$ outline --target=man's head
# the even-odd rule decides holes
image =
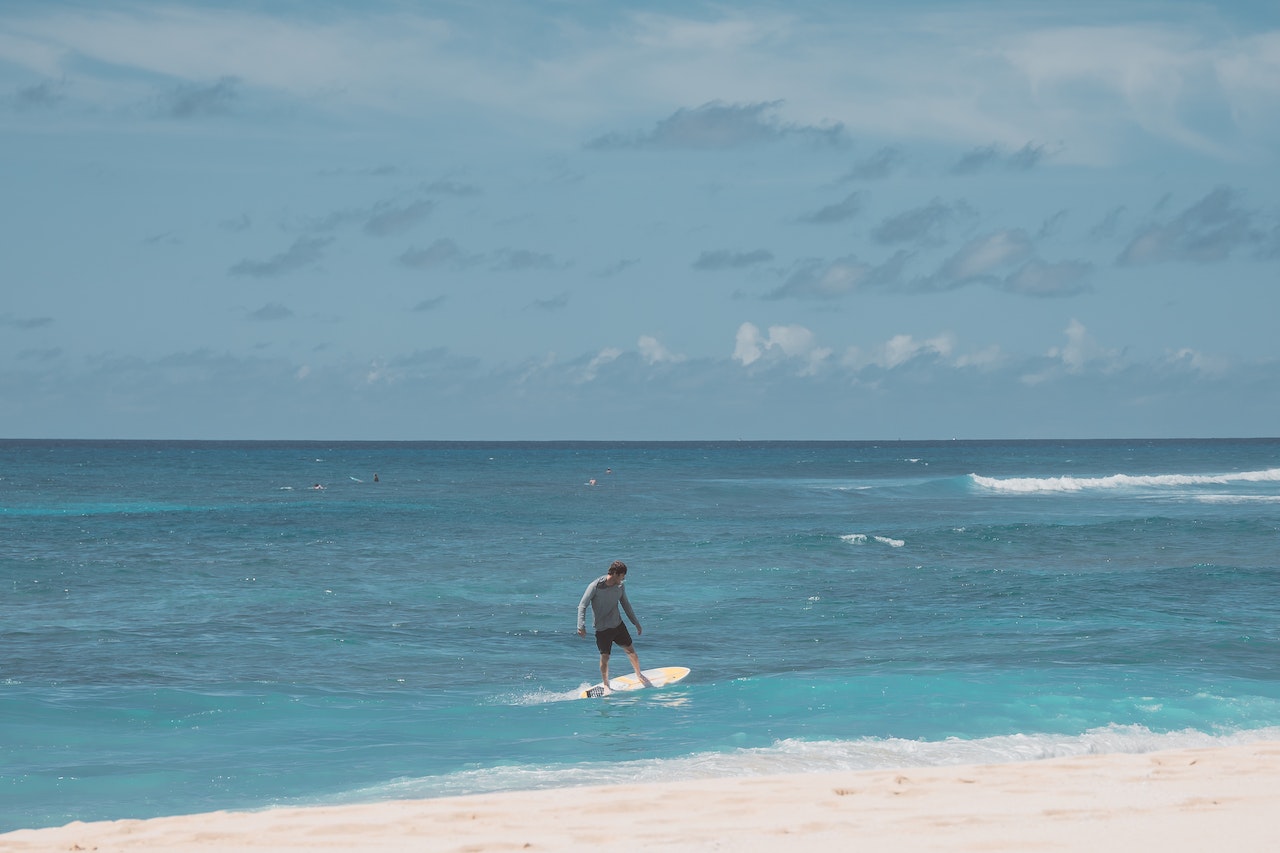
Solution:
[[[625,563],[619,560],[612,563],[608,570],[608,574],[616,577],[619,579],[624,579],[628,569]]]

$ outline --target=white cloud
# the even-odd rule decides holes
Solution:
[[[972,367],[982,369],[995,368],[1004,362],[1006,358],[999,345],[993,344],[974,352],[957,356],[954,362],[955,366],[959,368]]]
[[[1004,279],[1002,286],[1007,291],[1032,296],[1068,296],[1087,291],[1089,287],[1087,277],[1092,269],[1089,264],[1077,261],[1067,261],[1055,263],[1049,263],[1033,258]]]
[[[842,360],[843,365],[853,370],[860,370],[870,366],[874,366],[888,370],[902,365],[922,356],[932,356],[944,359],[949,358],[955,347],[953,336],[945,334],[923,341],[918,341],[910,334],[899,334],[890,338],[883,344],[867,352],[855,346],[848,349]]]
[[[698,142],[803,131],[826,132],[842,124],[856,137],[921,139],[1022,151],[1035,140],[1061,141],[1062,158],[1076,161],[1109,159],[1135,127],[1198,150],[1224,153],[1234,129],[1249,133],[1244,142],[1265,151],[1280,132],[1273,105],[1280,92],[1280,34],[1243,32],[1205,13],[1173,15],[1164,23],[1129,22],[1100,26],[1043,26],[1040,16],[982,14],[981,7],[919,11],[898,6],[878,12],[779,14],[769,9],[698,5],[681,16],[635,12],[623,3],[587,17],[540,6],[514,7],[499,22],[456,8],[436,16],[399,3],[393,12],[325,10],[307,17],[142,3],[110,10],[31,4],[35,11],[0,22],[0,58],[50,80],[67,79],[76,96],[103,104],[135,104],[156,93],[157,77],[206,87],[231,75],[243,82],[243,94],[266,92],[331,106],[418,115],[426,106],[466,105],[600,133],[602,120],[624,128],[667,115],[650,137]],[[780,103],[772,124],[751,112]],[[745,113],[704,114],[716,102]],[[707,137],[708,117],[718,119],[718,130]],[[95,67],[142,73],[101,73]]]
[[[758,360],[763,354],[763,343],[759,328],[749,322],[743,322],[737,331],[733,359],[738,361],[744,366],[749,366]]]
[[[1204,376],[1220,376],[1227,373],[1230,366],[1228,360],[1220,356],[1208,355],[1193,349],[1185,347],[1168,353],[1165,360],[1171,366],[1189,369]]]
[[[810,330],[800,325],[771,326],[766,336],[752,323],[744,322],[737,331],[733,358],[746,367],[767,356],[801,360],[804,364],[801,375],[812,375],[832,354],[832,350],[818,345],[816,338]]]
[[[8,38],[0,43],[0,56],[24,58],[52,77],[67,75],[83,60],[189,81],[216,81],[232,73],[249,85],[307,98],[338,96],[391,107],[388,95],[397,68],[422,70],[423,56],[435,54],[448,30],[442,23],[421,15],[321,17],[311,21],[264,14],[190,8],[140,6],[130,9],[56,11],[10,20]],[[139,86],[151,85],[129,75],[100,75],[93,79],[92,95],[120,101],[135,99]]]
[[[1050,348],[1047,353],[1048,358],[1059,360],[1069,373],[1080,373],[1088,363],[1099,361],[1107,362],[1106,367],[1110,367],[1118,358],[1118,352],[1107,349],[1090,336],[1083,324],[1073,318],[1064,331],[1068,342],[1063,346]]]
[[[685,356],[673,353],[654,337],[645,335],[638,338],[637,345],[641,355],[648,364],[671,363],[678,363],[685,360]]]
[[[854,292],[877,277],[875,268],[860,261],[856,257],[848,256],[828,262],[812,259],[800,263],[783,284],[765,296],[769,299],[797,298],[802,299],[835,299]]]
[[[945,262],[939,276],[951,283],[992,275],[1000,269],[1026,258],[1031,252],[1031,242],[1026,232],[1020,229],[1009,229],[976,238]]]
[[[1064,119],[1091,105],[1096,115],[1088,126],[1105,139],[1127,124],[1193,149],[1217,156],[1226,155],[1226,140],[1238,121],[1269,126],[1254,128],[1272,136],[1278,130],[1273,111],[1261,106],[1280,97],[1280,53],[1275,32],[1249,38],[1188,22],[1043,28],[1004,37],[1004,57],[1027,82],[1036,101],[1053,104]],[[1086,137],[1076,137],[1079,143],[1089,144]]]
[[[623,354],[621,349],[614,348],[604,348],[597,355],[593,357],[580,376],[579,383],[593,382],[597,377],[600,368],[615,361]]]

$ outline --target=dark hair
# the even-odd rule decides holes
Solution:
[[[614,562],[609,566],[608,574],[619,575],[624,575],[627,573],[628,569],[625,563],[619,560]]]

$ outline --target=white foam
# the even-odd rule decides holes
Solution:
[[[870,541],[896,548],[905,546],[905,541],[889,537],[876,535],[872,536],[865,534],[847,534],[840,536],[841,540],[849,543],[858,545],[865,544]]]
[[[1131,475],[1119,474],[1096,478],[1064,476],[1060,477],[1003,479],[986,477],[976,474],[969,475],[973,483],[990,490],[1022,493],[1041,492],[1078,492],[1088,490],[1103,490],[1151,488],[1163,488],[1211,485],[1228,485],[1236,483],[1255,483],[1280,482],[1280,468],[1263,470],[1209,475],[1173,474],[1159,475]]]
[[[1195,497],[1196,501],[1209,504],[1239,504],[1260,503],[1265,504],[1280,503],[1280,495],[1241,495],[1215,494],[1213,495],[1200,495]]]
[[[496,697],[495,701],[501,704],[520,706],[545,704],[579,699],[582,691],[593,685],[583,682],[578,688],[568,691],[535,690],[524,693],[506,694]]]
[[[1144,753],[1168,749],[1217,747],[1280,739],[1280,726],[1216,735],[1194,730],[1158,733],[1139,725],[1111,726],[1090,730],[1080,735],[1016,734],[968,740],[954,738],[938,741],[869,738],[838,741],[781,740],[768,747],[701,753],[678,758],[584,763],[566,766],[506,766],[468,770],[437,777],[405,778],[347,793],[336,799],[345,802],[429,797],[587,785],[656,782],[814,772],[878,770],[917,767],[1008,763],[1095,754]]]

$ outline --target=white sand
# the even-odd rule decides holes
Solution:
[[[1099,756],[984,766],[914,768],[900,771],[841,772],[519,792],[365,805],[283,809],[88,823],[0,834],[1,851],[228,851],[251,850],[439,851],[712,850],[775,851],[1026,851],[1055,850],[1122,851],[1280,851],[1280,741],[1223,748]]]

